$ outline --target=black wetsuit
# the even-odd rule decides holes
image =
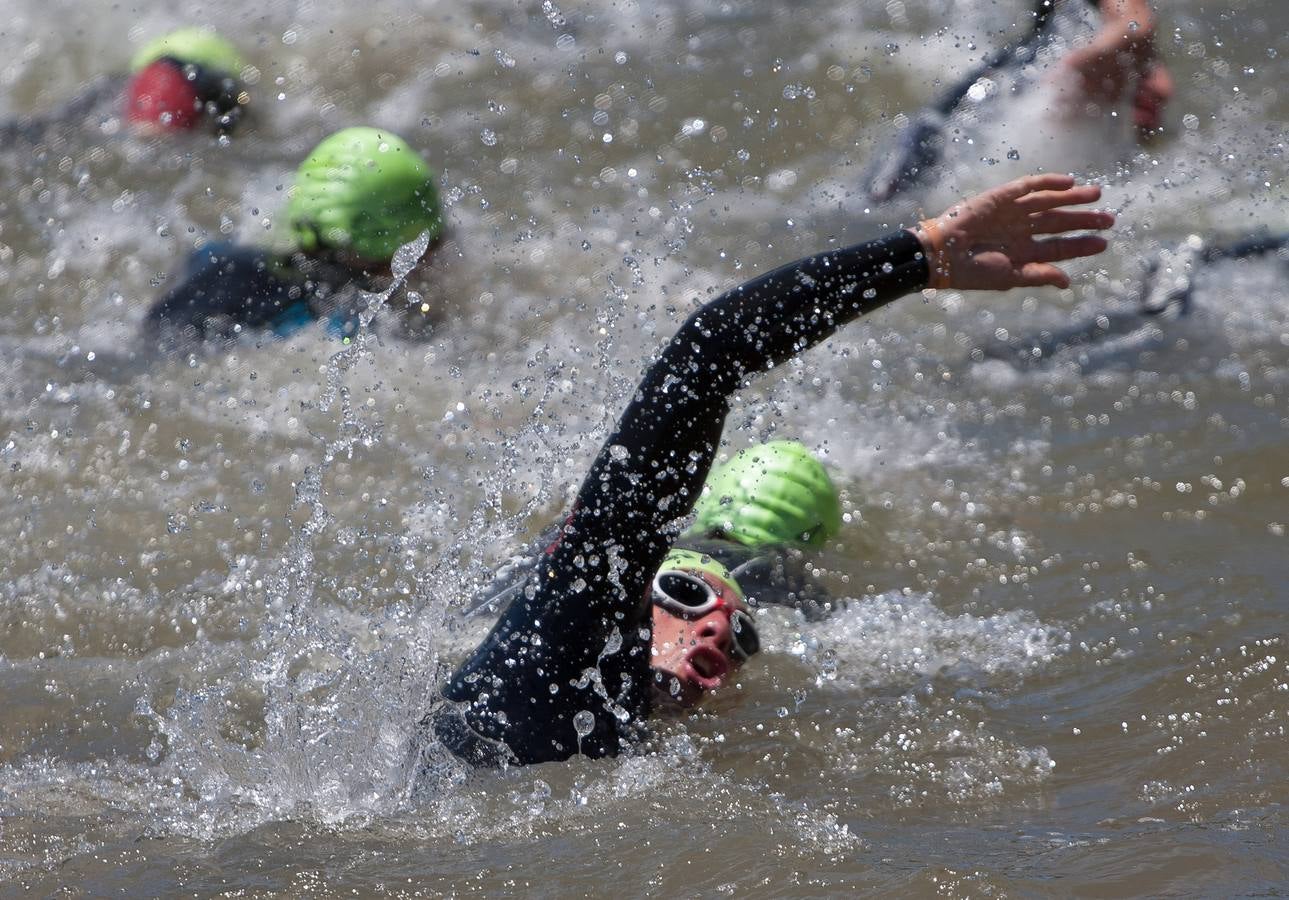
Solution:
[[[474,765],[559,761],[579,752],[592,757],[615,755],[638,734],[651,702],[649,583],[673,542],[680,523],[693,507],[714,459],[731,395],[747,380],[822,341],[847,322],[925,284],[929,273],[917,237],[903,231],[871,242],[810,257],[761,276],[705,305],[688,319],[650,367],[614,431],[599,452],[558,535],[484,641],[459,668],[442,691],[446,699],[424,723],[444,745]]]
[[[297,254],[281,255],[262,249],[221,242],[207,245],[192,253],[176,283],[149,309],[144,322],[145,336],[171,346],[211,340],[229,339],[245,329],[262,329],[284,337],[322,317],[339,336],[351,334],[357,325],[359,297],[354,272]]]

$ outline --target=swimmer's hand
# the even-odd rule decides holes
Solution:
[[[1107,212],[1064,208],[1096,201],[1102,194],[1098,185],[1076,185],[1072,177],[1057,173],[1023,177],[958,203],[940,216],[923,221],[914,231],[923,245],[931,273],[928,287],[964,290],[1005,290],[1016,287],[1054,286],[1064,288],[1070,285],[1069,277],[1053,263],[1097,254],[1105,250],[1108,243],[1101,236],[1061,236],[1070,231],[1107,229],[1114,223],[1114,216]]]
[[[1074,50],[1065,57],[1062,65],[1077,77],[1081,93],[1086,100],[1111,107],[1132,89],[1134,123],[1145,132],[1161,127],[1163,109],[1172,96],[1174,88],[1172,78],[1167,69],[1156,59],[1154,42],[1155,20],[1153,11],[1145,0],[1100,0],[1104,24],[1096,37],[1087,45]]]
[[[1133,101],[1134,123],[1142,132],[1153,132],[1163,125],[1163,109],[1172,97],[1175,88],[1172,76],[1163,64],[1156,62],[1150,66],[1138,81]]]

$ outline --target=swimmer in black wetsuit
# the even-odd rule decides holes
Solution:
[[[178,30],[148,43],[132,57],[129,76],[105,76],[90,85],[53,115],[25,117],[0,125],[0,143],[7,144],[21,139],[35,140],[54,127],[92,125],[110,131],[117,129],[122,117],[137,130],[171,132],[208,128],[222,134],[231,132],[245,114],[250,96],[241,80],[245,64],[233,46],[210,30],[195,27]]]
[[[992,289],[1069,283],[1054,262],[1100,253],[1107,244],[1098,236],[1059,236],[1072,230],[1109,228],[1114,218],[1107,213],[1065,208],[1098,199],[1099,189],[1056,174],[1020,179],[959,204],[941,216],[870,242],[813,256],[767,273],[703,306],[687,320],[646,373],[630,404],[595,459],[559,535],[489,634],[442,689],[443,699],[422,723],[428,737],[475,765],[526,764],[565,759],[578,753],[593,757],[616,755],[638,735],[657,695],[690,705],[721,685],[757,646],[738,586],[711,559],[669,554],[678,527],[695,503],[713,460],[731,396],[748,378],[816,345],[849,321],[918,288]]]
[[[382,292],[390,282],[392,256],[399,247],[426,234],[432,243],[441,234],[443,222],[434,175],[414,149],[396,135],[373,128],[348,128],[322,141],[299,167],[285,214],[296,248],[287,253],[220,242],[196,250],[173,286],[149,309],[144,322],[145,339],[165,349],[185,348],[202,341],[229,339],[247,330],[262,330],[284,337],[317,320],[325,320],[333,333],[343,338],[353,334],[368,293]],[[429,309],[424,307],[407,313],[415,316]]]
[[[1087,0],[1087,4],[1099,10],[1102,22],[1094,38],[1064,57],[1061,66],[1075,76],[1078,94],[1070,99],[1071,104],[1093,103],[1110,109],[1131,89],[1134,121],[1143,137],[1161,128],[1163,109],[1173,94],[1173,78],[1154,53],[1155,16],[1147,0]],[[1034,61],[1040,49],[1049,41],[1059,0],[1035,0],[1033,27],[1023,39],[1003,47],[957,81],[929,105],[911,116],[909,123],[876,155],[862,179],[863,190],[872,202],[884,202],[920,183],[943,157],[949,120],[961,109],[971,89],[984,79],[993,78],[1002,70],[1025,67]]]

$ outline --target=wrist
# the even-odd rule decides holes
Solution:
[[[948,256],[946,252],[946,238],[943,227],[936,217],[920,221],[911,231],[920,242],[928,267],[928,280],[927,287],[937,289],[950,287],[950,276]]]

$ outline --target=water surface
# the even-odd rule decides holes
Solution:
[[[0,148],[0,465],[0,873],[5,893],[512,894],[1043,896],[1265,895],[1283,891],[1289,676],[1285,637],[1289,332],[1283,260],[1221,266],[1204,277],[1193,316],[1024,369],[987,354],[991,346],[1126,302],[1158,246],[1194,232],[1285,229],[1286,11],[1276,4],[1169,3],[1160,42],[1179,84],[1165,137],[1143,148],[1105,119],[1054,127],[1033,97],[996,104],[998,145],[956,177],[984,184],[1027,168],[1068,168],[1102,179],[1122,221],[1109,254],[1079,267],[1072,290],[906,298],[759,382],[733,405],[726,451],[769,437],[798,437],[822,453],[843,489],[847,526],[819,561],[847,609],[823,624],[768,613],[765,652],[708,710],[659,725],[637,757],[477,775],[436,756],[420,778],[408,746],[436,682],[480,634],[458,611],[500,558],[559,514],[655,348],[701,300],[769,266],[909,222],[953,187],[876,210],[852,188],[868,156],[907,113],[1020,26],[1021,2],[942,0],[923,4],[706,2],[618,3],[189,3],[179,12],[16,0],[0,40],[4,118],[53,109],[162,29],[213,19],[255,66],[257,123],[233,141],[140,139],[95,119]],[[420,289],[441,316],[427,343],[407,343],[379,327],[347,349],[318,331],[143,367],[125,354],[149,301],[190,248],[212,239],[270,240],[294,163],[332,129],[374,123],[405,135],[441,171],[452,235]]]

